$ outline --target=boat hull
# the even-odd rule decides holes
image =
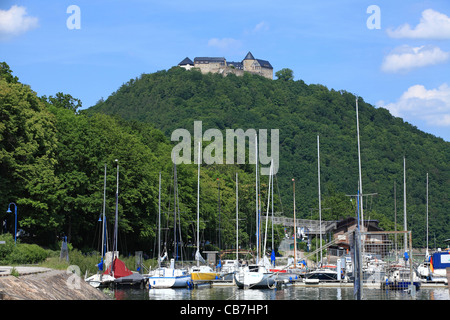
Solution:
[[[209,281],[214,280],[219,278],[219,273],[211,272],[194,272],[190,274],[193,281]]]
[[[271,288],[275,285],[275,281],[273,273],[269,273],[247,272],[235,272],[235,282],[238,287],[242,289],[243,288],[266,289]]]
[[[161,277],[155,276],[153,277],[149,277],[148,280],[149,289],[164,288],[187,288],[191,286],[191,277],[189,276],[165,276]]]
[[[84,280],[93,287],[98,288],[106,287],[115,282],[115,278],[109,275],[101,274],[96,274],[92,276]]]
[[[411,282],[409,281],[385,281],[387,282],[383,284],[383,288],[385,289],[394,290],[407,290],[410,288]],[[421,284],[418,280],[417,282],[413,282],[414,287],[415,285],[416,290],[419,290],[421,286]]]

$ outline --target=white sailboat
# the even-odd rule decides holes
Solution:
[[[175,260],[171,258],[171,262],[169,267],[162,267],[161,264],[165,257],[161,257],[160,246],[161,215],[161,172],[159,175],[159,201],[158,244],[158,268],[156,269],[149,275],[148,280],[149,289],[168,288],[186,288],[191,286],[192,282],[191,277],[187,269],[183,269],[175,268]],[[176,186],[175,188],[175,195],[176,193]]]
[[[274,288],[275,282],[274,273],[269,271],[265,265],[264,259],[260,261],[259,235],[260,231],[259,191],[258,186],[258,147],[257,135],[255,135],[256,163],[256,232],[257,237],[256,241],[257,253],[256,260],[256,264],[248,265],[240,268],[238,272],[235,273],[235,281],[236,285],[240,288],[258,288],[263,289],[270,288]]]
[[[426,215],[427,219],[426,226],[426,251],[425,260],[418,266],[417,271],[418,275],[423,282],[432,283],[448,283],[447,273],[446,269],[450,267],[450,247],[443,251],[440,249],[430,255],[428,248],[428,237],[429,239],[428,230],[428,172],[426,178]]]
[[[106,230],[106,219],[105,215],[106,195],[106,178],[107,166],[105,163],[104,174],[104,185],[103,202],[103,206],[102,217],[98,220],[102,222],[102,237],[101,258],[101,262],[97,265],[99,269],[97,273],[89,277],[85,278],[85,282],[96,288],[100,287],[104,287],[109,285],[113,283],[115,279],[112,275],[107,274],[103,274],[103,270],[105,265],[105,257],[107,250],[107,244],[106,237],[107,239]]]
[[[201,145],[199,141],[198,146],[198,180],[197,187],[198,185],[197,192],[197,249],[195,255],[195,259],[197,262],[196,266],[191,267],[190,272],[192,280],[196,282],[201,282],[210,281],[218,278],[220,274],[214,270],[209,266],[204,263],[206,263],[201,254],[199,250],[200,246],[200,236],[199,232],[200,216],[200,174],[201,152]],[[199,265],[201,261],[204,265]]]

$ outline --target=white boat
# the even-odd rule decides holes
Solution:
[[[258,265],[250,265],[240,269],[239,271],[235,273],[235,281],[236,285],[240,288],[248,289],[252,288],[257,289],[273,289],[275,285],[275,280],[274,273],[268,271],[264,266]]]
[[[191,277],[187,269],[179,269],[174,267],[174,261],[175,260],[171,259],[171,267],[162,267],[155,269],[152,273],[148,278],[149,289],[162,288],[189,288],[192,286],[192,282]]]
[[[399,266],[392,268],[387,272],[388,276],[386,276],[385,281],[382,285],[383,288],[394,290],[410,290],[411,284],[415,285],[416,290],[420,289],[421,283],[415,272],[411,273],[410,267]]]
[[[114,283],[115,279],[114,277],[108,274],[97,273],[87,278],[85,278],[85,282],[91,285],[92,287],[97,288],[109,286],[109,285]]]
[[[347,281],[347,278],[342,276],[342,273],[339,277],[338,275],[338,271],[336,270],[336,266],[324,266],[324,267],[313,270],[307,273],[306,274],[303,280],[305,284],[311,284],[327,282],[332,282]]]
[[[437,251],[432,254],[423,262],[418,266],[417,271],[418,275],[423,281],[433,283],[448,283],[447,274],[446,269],[450,267],[450,253],[449,249],[444,251]]]

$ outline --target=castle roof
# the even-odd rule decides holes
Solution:
[[[238,62],[230,61],[231,62],[227,62],[228,67],[229,66],[233,66],[237,69],[243,70],[243,64],[242,62]]]
[[[195,59],[194,57],[194,62],[197,63],[210,63],[225,62],[225,58],[223,57],[196,57]]]
[[[257,60],[261,67],[263,67],[273,69],[273,68],[270,63],[270,62],[266,60],[256,59],[254,60]]]
[[[255,60],[255,59],[251,52],[249,51],[243,60]]]
[[[256,60],[259,64],[262,67],[266,68],[273,69],[273,68],[269,62],[270,61],[259,59],[254,58],[254,57],[250,51],[249,51],[243,60]]]
[[[194,63],[190,58],[187,57],[178,64],[179,66],[184,65],[192,65],[193,67]]]

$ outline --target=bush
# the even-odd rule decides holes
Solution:
[[[10,264],[33,264],[38,263],[44,261],[48,257],[48,253],[46,250],[35,244],[25,244],[17,243],[12,252],[9,256],[8,260]]]
[[[0,237],[0,241],[5,241],[5,244],[0,244],[0,265],[10,264],[9,263],[9,257],[13,251],[15,246],[14,245],[14,240],[12,235],[8,233],[6,234],[1,234]]]

